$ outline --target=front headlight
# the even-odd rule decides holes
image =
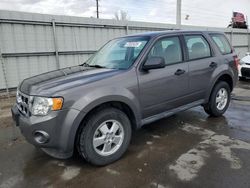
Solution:
[[[22,99],[20,95],[18,90],[17,89],[16,97],[16,101],[17,103],[21,103],[22,101]]]
[[[54,98],[38,97],[34,97],[32,106],[32,110],[31,111],[32,115],[38,115],[42,116],[46,115],[51,111],[61,110],[63,105],[63,98]]]
[[[240,65],[242,65],[246,64],[244,61],[240,60]]]

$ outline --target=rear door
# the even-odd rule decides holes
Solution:
[[[218,55],[219,60],[220,58],[221,64],[225,63],[229,65],[232,69],[234,73],[234,78],[235,82],[237,81],[238,77],[238,63],[236,62],[234,62],[238,60],[238,58],[235,52],[234,51],[225,35],[220,33],[211,33],[209,34],[212,40],[215,44],[220,53],[220,55]]]
[[[213,56],[213,52],[211,47],[209,43],[203,34],[185,34],[184,37],[185,44],[186,48],[186,52],[189,66],[189,82],[190,102],[206,98],[205,97],[206,91],[209,86],[210,79],[213,72],[217,66],[218,62],[217,63],[218,60],[214,57]]]
[[[151,116],[185,104],[185,100],[182,99],[187,95],[188,91],[188,64],[183,61],[183,53],[179,36],[172,36],[170,37],[165,37],[161,38],[156,41],[148,52],[148,54],[144,62],[149,58],[153,56],[159,57],[163,57],[166,64],[165,68],[158,69],[154,69],[147,71],[140,70],[138,73],[138,77],[140,93],[140,98],[143,114],[143,118]]]

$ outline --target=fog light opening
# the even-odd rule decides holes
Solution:
[[[34,139],[37,143],[42,144],[47,143],[49,141],[49,137],[48,133],[47,133],[43,131],[35,131],[34,135]]]

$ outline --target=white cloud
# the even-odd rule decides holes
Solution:
[[[89,9],[81,14],[80,15],[80,16],[87,17],[94,17],[96,13],[96,7],[92,6],[91,6],[87,8]]]
[[[158,9],[157,8],[153,8],[149,13],[149,16],[155,16],[157,12]]]
[[[250,16],[250,9],[247,7],[250,7],[250,1],[248,0],[237,0],[239,1],[231,0],[226,0],[228,1],[220,0],[212,0],[208,1],[200,0],[185,0],[182,4],[182,20],[183,24],[196,25],[210,26],[217,27],[226,27],[229,23],[231,19],[232,15],[232,11],[238,11]],[[189,15],[189,20],[185,20],[185,15]]]

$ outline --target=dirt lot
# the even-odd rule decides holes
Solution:
[[[10,106],[14,103],[14,98],[0,100],[0,188],[15,187],[109,187],[156,187],[160,188],[171,187],[250,187],[250,85],[250,81],[239,83],[233,94],[233,99],[230,107],[223,117],[219,118],[212,118],[206,115],[201,107],[197,107],[151,124],[134,133],[131,145],[123,158],[115,163],[105,167],[93,167],[77,157],[67,160],[59,160],[51,158],[25,141],[13,124],[10,114]]]

